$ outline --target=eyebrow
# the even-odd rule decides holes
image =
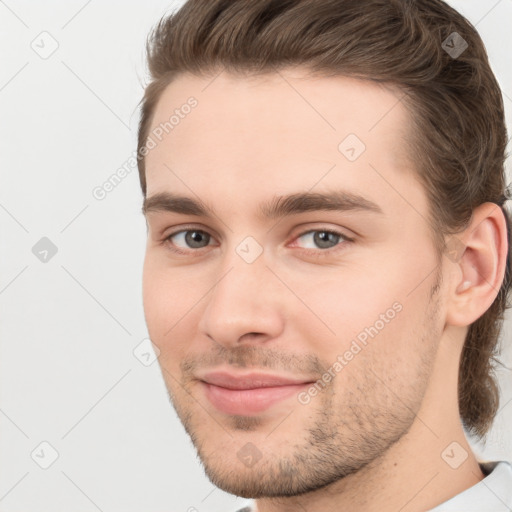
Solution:
[[[277,196],[259,206],[259,219],[264,220],[273,220],[310,211],[362,211],[383,214],[381,207],[377,204],[360,195],[347,191],[339,190],[322,193],[300,192],[284,196]],[[213,208],[202,201],[168,192],[160,192],[144,199],[142,212],[145,216],[149,212],[172,212],[180,214],[212,218],[216,216]]]

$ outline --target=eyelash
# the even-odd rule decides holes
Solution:
[[[330,249],[320,249],[316,250],[312,249],[298,249],[299,251],[315,257],[320,258],[331,255],[341,249],[342,246],[355,240],[338,231],[330,229],[321,229],[313,229],[307,230],[297,235],[295,239],[301,238],[303,236],[312,233],[326,233],[338,236],[343,240]],[[190,253],[199,252],[199,249],[191,249],[187,251],[177,248],[172,245],[171,238],[178,234],[192,231],[196,231],[200,233],[205,234],[213,238],[206,230],[192,228],[188,228],[175,231],[166,236],[163,241],[167,246],[168,249],[173,252],[182,255],[190,255]]]

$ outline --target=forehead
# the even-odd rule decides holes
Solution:
[[[209,195],[219,192],[228,197],[233,194],[253,196],[308,189],[343,185],[352,190],[367,190],[376,197],[384,190],[386,174],[395,173],[402,187],[420,188],[405,149],[404,137],[410,128],[410,120],[400,91],[368,81],[339,76],[331,77],[312,76],[297,68],[253,77],[235,76],[224,71],[215,76],[201,77],[185,74],[181,75],[165,89],[156,107],[149,135],[160,129],[160,139],[146,157],[147,195],[171,189],[190,194]]]

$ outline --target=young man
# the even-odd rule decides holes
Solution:
[[[144,307],[150,337],[160,353],[159,362],[173,404],[212,482],[225,491],[251,500],[243,510],[264,512],[349,510],[353,512],[503,511],[512,509],[512,467],[507,461],[478,462],[467,441],[465,432],[484,437],[500,404],[492,364],[510,284],[504,153],[507,140],[501,94],[477,31],[459,14],[440,0],[189,0],[177,12],[161,20],[147,41],[151,81],[144,94],[139,132],[139,166],[148,234],[144,273]]]

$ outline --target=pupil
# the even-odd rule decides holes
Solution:
[[[329,239],[332,237],[337,237],[337,235],[333,233],[325,232],[318,232],[315,236],[315,243],[320,247],[324,248],[327,247],[323,244],[329,244]]]
[[[186,235],[187,241],[188,244],[194,247],[194,243],[202,244],[201,243],[201,237],[202,239],[204,235],[202,232],[198,231],[191,231]]]

